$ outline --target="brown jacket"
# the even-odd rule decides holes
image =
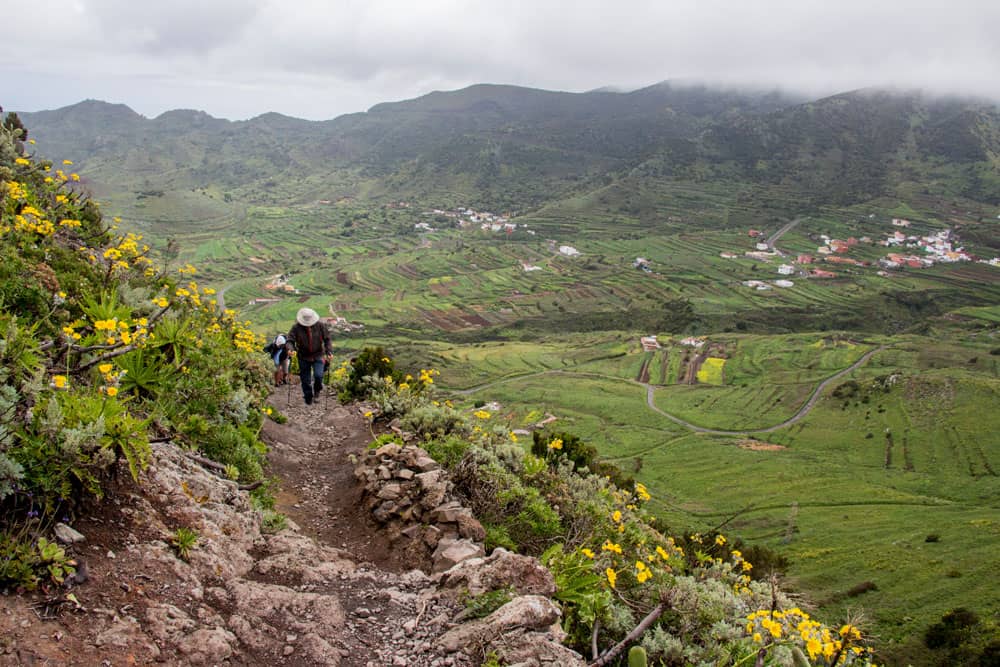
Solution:
[[[324,356],[333,354],[331,339],[328,330],[323,322],[318,322],[310,327],[305,327],[297,322],[291,329],[287,337],[289,343],[297,352],[301,361],[315,361],[320,359]]]

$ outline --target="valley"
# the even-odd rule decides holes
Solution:
[[[920,663],[924,628],[961,605],[986,617],[999,613],[992,576],[1000,527],[1000,267],[989,263],[1000,254],[1000,132],[995,109],[970,111],[923,100],[853,93],[803,104],[788,100],[683,95],[670,87],[631,94],[632,115],[615,119],[625,101],[600,95],[570,99],[498,87],[475,88],[404,102],[324,123],[260,117],[242,124],[202,119],[186,134],[115,111],[92,144],[72,144],[66,119],[28,118],[41,149],[79,158],[87,187],[132,231],[142,233],[171,266],[198,265],[198,278],[265,337],[286,330],[303,305],[339,322],[333,344],[345,359],[366,345],[382,345],[406,367],[440,369],[439,385],[465,406],[487,404],[516,431],[545,420],[549,431],[576,434],[649,488],[658,517],[676,532],[723,532],[787,557],[786,582],[808,607],[833,620],[863,616],[892,664]],[[146,122],[155,150],[125,137]],[[917,245],[941,239],[940,255]],[[895,261],[890,254],[949,261]]]

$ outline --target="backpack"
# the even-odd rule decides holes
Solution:
[[[262,348],[262,351],[272,356],[280,349],[284,347],[286,340],[285,336],[282,334],[278,334],[274,339]]]

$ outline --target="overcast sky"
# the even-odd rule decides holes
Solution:
[[[271,111],[314,120],[364,110],[379,102],[412,98],[433,90],[452,90],[476,83],[503,83],[580,92],[603,86],[635,88],[670,79],[777,87],[819,95],[869,86],[921,87],[944,92],[968,93],[1000,99],[1000,0],[605,0],[73,0],[0,0],[4,25],[0,48],[0,105],[9,110],[34,111],[61,107],[89,98],[124,103],[150,118],[172,108],[198,108],[220,118],[243,119]]]

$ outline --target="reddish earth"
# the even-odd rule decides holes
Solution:
[[[203,501],[186,488],[151,490],[152,484],[135,485],[125,472],[107,488],[108,501],[88,503],[72,524],[87,540],[66,549],[86,574],[85,581],[68,588],[50,585],[32,593],[5,592],[0,598],[0,666],[192,664],[173,644],[150,640],[147,612],[169,606],[204,627],[236,613],[224,600],[211,601],[207,592],[230,584],[223,573],[202,575],[197,590],[165,545],[171,529],[200,526],[197,505]],[[335,596],[348,619],[340,635],[326,637],[341,657],[338,663],[344,667],[384,664],[389,641],[386,628],[398,629],[415,612],[383,598],[389,582],[402,591],[413,577],[398,574],[429,565],[392,546],[359,506],[360,487],[353,477],[352,455],[361,452],[373,436],[357,406],[343,406],[325,397],[313,406],[305,406],[297,387],[281,388],[271,397],[272,405],[290,417],[286,425],[267,421],[262,436],[270,446],[271,474],[280,478],[276,508],[323,546],[334,547],[357,564],[357,573],[310,585],[285,572],[273,576],[248,573],[248,581]],[[298,631],[275,620],[280,636],[271,644],[253,647],[240,644],[233,655],[209,664],[240,665],[304,665],[323,664],[291,652],[285,642]],[[166,555],[165,560],[143,561],[158,550]],[[204,619],[205,609],[218,616],[216,620]],[[143,641],[126,641],[136,630]],[[108,630],[124,628],[108,640]],[[411,588],[418,590],[422,583],[414,579]]]

